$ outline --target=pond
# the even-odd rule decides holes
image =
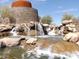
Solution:
[[[58,54],[60,53],[55,53],[53,52],[52,54],[50,47],[50,46],[47,48],[42,48],[39,46],[35,47],[34,49],[28,50],[28,51],[24,49],[19,46],[14,46],[16,47],[12,47],[0,48],[0,59],[78,59],[79,57],[78,58],[79,54],[78,52],[76,52],[71,54],[69,53],[64,53]],[[39,37],[35,36],[38,40],[42,40],[45,39],[50,40],[54,40],[58,41],[62,39],[63,36],[37,36]]]

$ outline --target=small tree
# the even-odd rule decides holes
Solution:
[[[41,18],[41,22],[45,24],[51,24],[52,20],[52,17],[50,16],[45,16]]]
[[[75,17],[71,14],[67,14],[67,13],[63,15],[62,20],[62,21],[66,20],[70,20],[74,18]]]

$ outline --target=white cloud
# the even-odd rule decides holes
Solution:
[[[55,13],[62,13],[69,12],[73,12],[78,11],[78,9],[70,8],[72,9],[67,9],[55,11]]]

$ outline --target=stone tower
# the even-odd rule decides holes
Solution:
[[[10,11],[12,14],[14,18],[15,20],[16,18],[16,23],[20,24],[21,23],[27,23],[31,21],[38,21],[39,20],[38,17],[38,13],[37,9],[33,8],[32,9],[32,5],[31,2],[24,0],[17,0],[13,2],[11,6],[11,11]]]

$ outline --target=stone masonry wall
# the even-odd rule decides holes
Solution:
[[[15,20],[16,18],[16,23],[28,23],[30,21],[35,21],[39,20],[38,17],[38,11],[37,10],[33,8],[23,7],[20,7],[16,8],[11,8],[11,11],[10,11],[12,14],[14,18]]]

